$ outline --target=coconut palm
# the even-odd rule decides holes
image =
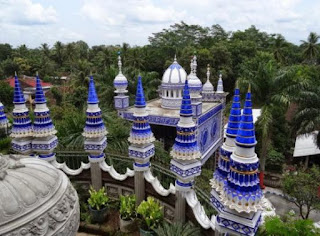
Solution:
[[[319,45],[318,41],[320,37],[320,36],[315,33],[316,32],[311,32],[308,37],[307,41],[303,40],[300,41],[302,42],[301,46],[303,49],[303,54],[305,61],[312,63],[316,63],[316,59],[319,53]]]
[[[165,223],[161,226],[154,230],[157,235],[166,236],[178,236],[176,235],[183,236],[194,236],[201,235],[200,233],[200,229],[189,224],[183,224],[179,222],[180,223],[168,224],[170,223]]]
[[[287,60],[286,59],[285,55],[284,50],[288,45],[283,36],[282,35],[278,35],[274,40],[273,47],[273,53],[274,57],[278,62],[283,63]]]
[[[239,80],[239,86],[243,89],[251,83],[251,86],[253,101],[258,107],[261,107],[261,114],[257,122],[257,127],[261,132],[261,140],[257,140],[261,143],[261,149],[259,154],[260,162],[260,181],[261,187],[264,187],[263,182],[267,152],[270,146],[273,132],[272,132],[277,120],[276,118],[278,109],[283,109],[283,115],[294,97],[302,88],[309,83],[303,78],[296,78],[297,67],[287,67],[282,69],[278,69],[278,66],[271,54],[262,52],[254,58],[245,63],[244,64],[242,70],[242,76]]]

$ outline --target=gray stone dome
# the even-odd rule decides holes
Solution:
[[[77,194],[66,175],[61,171],[56,169],[49,163],[45,161],[27,156],[16,155],[4,156],[0,154],[0,235],[5,236],[54,235],[69,236],[76,235],[79,225],[79,202]]]

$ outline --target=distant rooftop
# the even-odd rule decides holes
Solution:
[[[34,88],[35,90],[36,84],[36,77],[24,76],[21,78],[20,76],[19,80],[20,84],[23,89],[26,88]],[[12,87],[14,88],[15,84],[14,79],[14,77],[10,77],[5,80],[5,82],[6,82]],[[50,88],[52,85],[51,83],[43,82],[41,79],[41,84],[44,89],[46,88]]]

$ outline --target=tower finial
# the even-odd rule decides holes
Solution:
[[[176,53],[174,56],[174,63],[177,63]]]
[[[144,93],[142,83],[142,79],[140,75],[138,77],[138,81],[136,94],[135,107],[142,108],[140,107],[145,107],[146,105]]]
[[[207,81],[209,81],[210,77],[210,66],[211,65],[207,64]]]
[[[36,71],[36,76],[39,76],[38,71]]]
[[[121,57],[121,53],[119,50],[118,55],[118,60],[119,74],[123,73],[122,72],[122,66]]]
[[[17,72],[15,70],[15,76],[17,76]]]
[[[251,93],[251,83],[249,83],[248,89],[248,93]]]

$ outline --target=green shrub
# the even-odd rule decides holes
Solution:
[[[284,155],[281,153],[272,148],[268,151],[268,155],[266,161],[266,170],[273,172],[278,172],[282,173],[283,166],[285,159]]]
[[[105,192],[105,188],[103,187],[99,190],[98,191],[94,190],[92,186],[91,186],[89,191],[90,195],[90,197],[88,200],[89,205],[94,209],[99,210],[108,206],[109,199]]]
[[[137,212],[142,218],[142,223],[141,228],[148,231],[155,230],[162,223],[163,219],[163,215],[162,208],[158,202],[153,198],[148,196],[147,201],[140,202],[142,203],[138,206]]]
[[[1,139],[0,140],[0,153],[7,153],[11,146],[11,139],[10,137],[6,137]]]
[[[165,223],[153,231],[155,231],[157,235],[162,236],[197,236],[201,235],[200,233],[200,229],[189,224],[183,224],[179,222],[177,223],[170,224],[166,222]]]
[[[121,219],[126,220],[131,220],[135,218],[137,213],[136,212],[136,199],[135,195],[131,195],[129,196],[120,196],[120,213]]]

